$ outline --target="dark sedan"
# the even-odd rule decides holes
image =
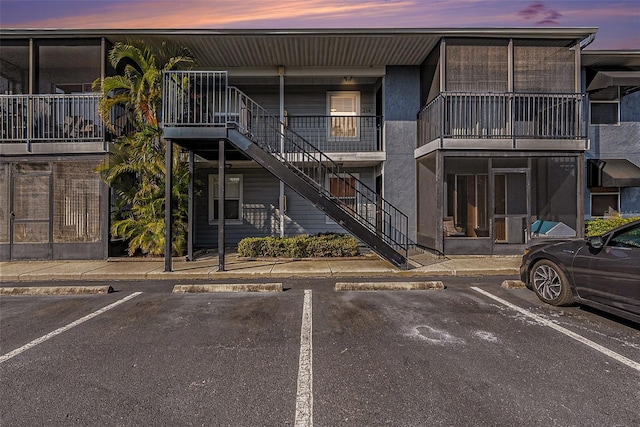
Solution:
[[[521,278],[528,288],[533,290],[542,301],[554,305],[568,305],[575,302],[593,307],[640,323],[640,221],[636,221],[617,228],[602,235],[581,239],[547,242],[532,246],[525,252],[520,269]]]

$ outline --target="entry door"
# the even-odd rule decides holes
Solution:
[[[27,164],[14,164],[12,168],[11,185],[11,204],[10,251],[12,260],[39,259],[51,259],[52,254],[51,247],[52,238],[51,233],[51,199],[52,187],[51,182],[52,176],[50,163],[29,163]]]
[[[528,242],[529,230],[528,220],[530,210],[528,192],[528,170],[493,169],[493,192],[494,196],[493,233],[493,239],[496,246],[505,245],[524,245]]]

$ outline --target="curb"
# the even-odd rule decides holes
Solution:
[[[114,292],[112,286],[50,286],[48,287],[4,287],[0,288],[0,295],[18,296],[19,295],[75,295],[98,294],[105,294]]]
[[[444,290],[444,283],[440,281],[423,281],[421,282],[361,282],[359,283],[339,282],[335,284],[335,291],[400,291],[423,290]]]
[[[174,286],[172,293],[210,293],[239,292],[282,292],[283,288],[282,283],[266,283],[264,284],[213,284],[191,285],[178,285]]]

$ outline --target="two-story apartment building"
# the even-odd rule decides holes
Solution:
[[[405,264],[408,247],[414,244],[446,254],[520,253],[530,239],[550,234],[581,236],[585,202],[585,151],[589,148],[585,112],[585,84],[582,69],[582,48],[593,39],[595,28],[513,29],[479,29],[341,30],[183,30],[86,31],[3,30],[0,36],[0,259],[57,258],[103,258],[109,254],[109,191],[93,171],[119,133],[107,132],[96,113],[97,97],[89,88],[94,79],[116,73],[106,62],[108,48],[118,41],[143,40],[151,46],[165,40],[188,46],[198,61],[194,71],[165,74],[163,125],[166,139],[190,152],[194,191],[190,212],[190,248],[216,248],[221,238],[230,246],[247,236],[284,235],[347,230],[399,267]]]

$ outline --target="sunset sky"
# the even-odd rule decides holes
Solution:
[[[0,28],[61,28],[136,29],[141,28],[166,29],[288,29],[311,28],[427,28],[450,27],[599,27],[598,35],[589,49],[627,49],[640,50],[640,1],[580,0],[529,1],[525,0],[497,1],[489,0],[230,0],[29,0],[0,0]]]

